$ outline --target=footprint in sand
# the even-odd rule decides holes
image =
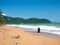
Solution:
[[[20,38],[20,35],[16,35],[18,36],[11,37],[16,39]]]
[[[16,44],[18,44],[17,41]]]

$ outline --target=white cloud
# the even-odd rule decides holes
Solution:
[[[2,15],[6,16],[7,15],[3,13]]]

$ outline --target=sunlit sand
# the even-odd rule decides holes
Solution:
[[[26,32],[25,33],[24,29],[18,28],[11,26],[0,26],[0,45],[60,45],[60,39],[56,38],[49,37],[47,36],[43,36],[38,34]]]

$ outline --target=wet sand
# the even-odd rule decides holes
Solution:
[[[47,36],[50,37],[55,38],[59,38],[60,40],[60,35],[50,33],[46,32],[43,32],[41,30],[39,35]],[[24,29],[26,32],[38,34],[38,32],[37,31],[33,31],[33,29],[29,29],[25,28]]]
[[[58,38],[54,38],[47,36],[39,34],[31,33],[24,31],[25,29],[13,27],[11,26],[0,26],[0,45],[60,45],[60,39]]]
[[[60,35],[48,33],[44,32],[40,32],[39,35],[47,36],[52,38],[56,38],[60,39]],[[36,31],[25,31],[31,33],[38,34]]]

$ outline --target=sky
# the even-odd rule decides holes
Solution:
[[[41,18],[39,19],[43,18],[51,20],[53,22],[60,22],[60,0],[0,0],[0,9],[2,9],[3,13],[7,15],[8,16],[15,17],[28,18]]]

